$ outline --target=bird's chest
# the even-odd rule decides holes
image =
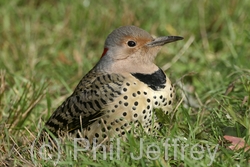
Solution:
[[[172,102],[174,94],[173,90],[174,91],[170,81],[165,75],[162,71],[158,71],[154,76],[139,74],[132,74],[126,77],[123,83],[121,90],[121,96],[117,97],[110,107],[108,111],[109,122],[115,121],[119,126],[134,123],[137,125],[141,124],[145,129],[149,128],[152,122],[156,117],[154,115],[154,109],[159,108],[157,109],[162,109],[163,112],[166,113],[170,112],[172,109]]]
[[[103,140],[107,134],[118,134],[118,136],[122,136],[131,130],[133,123],[135,127],[142,126],[146,132],[153,131],[160,127],[156,117],[154,114],[154,109],[162,109],[162,111],[166,113],[172,111],[172,103],[174,95],[174,90],[169,79],[165,77],[165,82],[157,85],[152,85],[152,83],[146,83],[137,78],[133,75],[129,74],[130,75],[125,76],[122,84],[119,91],[120,95],[114,98],[110,104],[109,102],[103,112],[104,113],[98,120],[94,122],[88,130],[86,135],[90,138],[94,137],[98,137],[98,140]],[[113,83],[108,86],[112,87]],[[108,93],[104,95],[108,97]]]
[[[161,69],[160,69],[152,74],[131,74],[136,78],[135,82],[138,84],[137,89],[141,90],[145,90],[147,94],[148,95],[146,95],[148,103],[150,101],[152,108],[160,108],[164,110],[165,112],[169,112],[166,110],[172,105],[172,101],[174,94],[174,89],[172,85],[170,80],[169,80]]]

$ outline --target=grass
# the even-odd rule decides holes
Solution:
[[[248,0],[210,1],[201,0],[171,1],[114,1],[100,1],[78,0],[73,2],[64,0],[60,1],[2,0],[0,4],[0,111],[0,160],[1,166],[53,166],[57,157],[53,157],[53,161],[45,161],[39,158],[32,161],[30,150],[32,143],[53,111],[70,95],[79,81],[95,64],[99,59],[101,55],[105,38],[112,30],[122,25],[132,24],[141,27],[156,36],[167,35],[176,35],[183,36],[186,40],[165,46],[161,51],[156,60],[156,64],[163,68],[176,86],[178,93],[175,110],[166,120],[164,128],[162,128],[158,138],[151,135],[144,134],[140,135],[144,140],[142,159],[134,160],[130,153],[139,156],[140,150],[140,140],[128,133],[128,142],[121,142],[120,158],[117,157],[117,150],[114,150],[114,157],[111,161],[109,152],[105,161],[101,151],[97,151],[97,159],[93,160],[92,152],[79,151],[76,161],[73,155],[74,148],[71,141],[62,141],[60,158],[58,162],[59,166],[207,166],[211,163],[207,145],[213,151],[219,146],[211,166],[249,166],[249,151],[244,153],[244,149],[234,150],[228,149],[229,144],[223,139],[224,135],[238,136],[245,139],[246,143],[250,144],[249,136],[250,132],[250,101],[246,99],[250,96],[250,72],[249,65],[250,21],[249,14],[250,4]],[[172,139],[168,142],[171,144],[176,137],[180,138],[179,144],[188,145],[185,150],[185,157],[181,157],[181,146],[175,151],[173,147],[168,148],[168,159],[164,158],[165,153],[163,144],[166,138]],[[152,157],[157,157],[158,153],[147,155],[147,148],[153,143],[160,148],[160,156],[153,161]],[[190,148],[198,143],[200,147]]]

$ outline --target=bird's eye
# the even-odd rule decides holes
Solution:
[[[129,47],[133,47],[136,46],[136,42],[132,41],[128,41],[127,43]]]

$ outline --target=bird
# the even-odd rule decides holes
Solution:
[[[118,28],[112,31],[106,38],[103,52],[99,61],[80,81],[73,92],[54,112],[45,124],[46,129],[56,136],[60,136],[64,134],[81,134],[81,136],[93,142],[94,138],[98,143],[108,138],[116,137],[123,137],[127,132],[131,132],[132,126],[137,127],[141,126],[146,133],[159,130],[162,124],[155,114],[155,109],[161,109],[165,115],[171,112],[175,96],[175,90],[173,85],[163,70],[154,63],[155,58],[160,50],[165,44],[184,39],[179,36],[165,36],[154,38],[146,31],[138,27],[131,25],[126,25]]]

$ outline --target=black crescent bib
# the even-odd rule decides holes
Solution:
[[[162,89],[166,88],[165,87],[166,81],[166,76],[163,71],[159,68],[157,71],[151,74],[134,73],[132,73],[133,76],[139,80],[146,84],[152,89],[156,91]]]

